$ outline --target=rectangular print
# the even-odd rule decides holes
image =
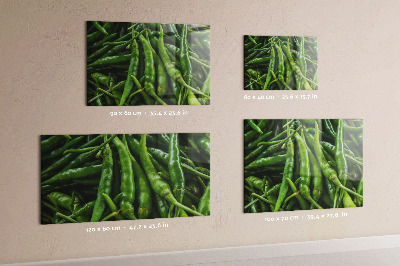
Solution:
[[[210,101],[210,26],[204,25],[110,22],[87,21],[87,105],[94,106],[178,105],[208,105]]]
[[[353,119],[264,119],[262,120],[244,120],[244,211],[250,213],[337,208],[358,207],[363,207],[363,119]]]
[[[244,90],[318,90],[318,43],[316,37],[280,36],[257,36],[245,35],[244,40]]]
[[[209,215],[210,211],[209,203],[210,199],[210,139],[208,133],[171,133],[173,134],[111,135],[104,134],[98,135],[51,135],[41,136],[41,224],[52,224],[86,222],[97,222],[109,220],[127,220],[183,217]]]

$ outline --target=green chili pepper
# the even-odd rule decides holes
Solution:
[[[297,133],[294,136],[299,147],[300,155],[300,182],[299,189],[300,193],[303,197],[304,198],[309,201],[315,206],[320,209],[324,209],[319,205],[312,199],[309,186],[310,186],[311,182],[311,173],[308,153],[307,146],[304,139]]]
[[[249,119],[251,120],[248,120],[248,124],[249,124],[252,129],[253,127],[253,131],[254,129],[257,133],[262,134],[263,134],[263,131],[255,124],[253,120]]]
[[[42,153],[47,152],[53,149],[61,143],[67,138],[68,139],[70,139],[70,137],[66,135],[58,135],[54,136],[51,136],[50,138],[41,141],[41,151]]]
[[[130,154],[129,153],[132,163],[132,167],[136,177],[135,179],[137,190],[136,190],[138,202],[138,218],[143,219],[148,218],[152,210],[152,196],[151,189],[146,176],[143,170],[129,150],[128,144],[126,139],[124,139],[124,143],[126,147]]]
[[[319,199],[320,198],[323,191],[323,179],[321,171],[317,160],[308,146],[307,145],[307,149],[310,163],[311,174],[313,179],[312,180],[313,188],[312,193],[312,197],[316,203]]]
[[[87,66],[89,67],[103,67],[108,66],[125,64],[130,62],[131,56],[132,55],[128,54],[126,55],[120,55],[104,57],[99,59],[92,63]]]
[[[153,56],[151,50],[150,51],[146,50],[145,56],[148,60],[145,60],[146,64],[145,73],[144,91],[153,97],[160,103],[164,105],[168,105],[156,94],[154,87],[155,73],[153,58]],[[141,90],[142,88],[139,81],[137,80],[135,76],[132,76],[134,82],[138,89]],[[151,47],[149,43],[147,47],[146,45],[146,49],[151,49]],[[145,40],[143,41],[147,43],[147,41],[142,35],[141,37]]]
[[[283,174],[282,182],[280,188],[279,194],[276,205],[275,206],[274,212],[278,211],[281,206],[281,205],[285,198],[289,187],[287,181],[286,183],[287,178],[291,180],[293,176],[294,158],[294,146],[292,141],[290,137],[287,143],[287,151],[285,157],[285,166]]]
[[[258,146],[258,144],[267,138],[272,134],[272,131],[268,131],[270,132],[265,133],[261,136],[256,139],[255,141],[248,143],[245,147],[246,150],[252,149]]]
[[[154,192],[172,204],[194,215],[203,215],[179,203],[173,195],[169,186],[166,182],[164,182],[161,176],[159,176],[152,163],[148,154],[146,144],[146,135],[141,135],[141,139],[140,144],[141,147],[140,154],[142,165],[147,175],[150,184]]]
[[[88,45],[88,50],[91,50],[96,48],[101,47],[114,39],[117,35],[117,33],[113,33],[98,41],[89,46]]]
[[[98,21],[93,21],[93,25],[102,33],[106,35],[108,35],[108,34],[105,28],[103,26],[102,27]]]
[[[250,165],[245,166],[245,170],[257,170],[262,169],[266,167],[275,165],[280,164],[284,162],[286,157],[285,155],[277,155],[272,157],[262,158],[258,159],[249,164]]]
[[[281,47],[276,44],[275,43],[275,47],[277,51],[278,55],[278,74],[277,72],[278,80],[278,85],[282,91],[282,88],[283,90],[282,84],[284,81],[284,80],[283,76],[285,72],[284,55],[282,50]],[[271,74],[274,75],[273,71]]]
[[[207,95],[211,94],[210,93],[210,71],[207,75],[205,82],[203,84],[202,88],[202,92],[206,94]]]
[[[247,142],[253,140],[251,139],[257,136],[257,132],[255,131],[250,131],[246,133],[244,137],[244,141]],[[256,125],[262,130],[266,127],[266,120],[262,120]]]
[[[148,149],[149,155],[151,155],[154,159],[159,161],[166,165],[168,165],[169,161],[169,154],[160,149],[149,147]],[[193,162],[189,159],[185,157],[181,156],[180,155],[180,160],[184,163],[192,167],[193,168],[195,168],[195,166]],[[131,145],[138,146],[139,146],[139,142],[135,139],[134,139],[130,141],[134,142],[135,143]]]
[[[180,160],[179,147],[179,139],[177,133],[173,133],[170,138],[169,155],[169,162],[168,167],[171,180],[173,184],[173,193],[178,202],[182,203],[183,198],[185,189],[185,179]]]
[[[112,218],[112,217],[116,217],[119,213],[120,212],[112,212],[112,213],[103,218],[102,221],[106,221]]]
[[[66,170],[78,167],[89,160],[91,158],[96,154],[106,145],[113,140],[113,138],[117,135],[111,135],[111,137],[105,142],[96,148],[91,151],[81,154],[78,156],[63,168],[62,167],[62,171],[66,171]]]
[[[82,179],[92,177],[97,175],[100,174],[101,170],[101,165],[93,165],[95,166],[91,166],[73,169],[69,169],[61,172],[47,180],[43,182],[42,181],[42,185],[67,182],[73,180]]]
[[[255,202],[256,197],[258,199],[256,196],[258,194],[252,193],[250,197],[250,200],[255,203],[251,205],[250,208],[250,212],[252,213],[256,213],[258,212],[257,203],[258,202]]]
[[[286,78],[285,83],[289,86],[292,81],[293,75],[292,77],[292,72],[289,61],[288,60],[286,56],[284,56],[285,60],[285,66],[286,74]]]
[[[338,170],[338,174],[339,174],[338,178],[342,180],[346,180],[347,178],[348,173],[348,169],[344,151],[343,132],[343,119],[339,119],[336,137],[335,146],[336,150],[335,151],[335,157],[336,163]]]
[[[67,150],[78,145],[82,140],[85,137],[81,136],[79,137],[77,137],[69,141],[61,147],[52,151],[50,154],[41,157],[42,162],[43,162],[56,158],[60,156]]]
[[[76,217],[77,217],[78,223],[80,219],[81,220],[82,220],[82,216],[90,215],[90,213],[93,209],[95,202],[96,201],[92,201],[85,204],[81,207],[75,210],[73,210],[73,213],[67,217],[72,219]],[[61,220],[60,223],[62,223],[66,220]]]
[[[300,128],[300,126],[296,131],[292,131],[287,137],[276,144],[270,146],[266,148],[261,148],[256,150],[245,157],[245,163],[249,162],[251,159],[258,155],[257,159],[261,159],[266,157],[270,155],[275,153],[281,149],[282,145],[288,141],[288,139],[292,137]],[[272,139],[271,140],[271,141],[277,139],[279,135],[278,136]],[[257,145],[262,145],[265,143],[261,142]],[[281,134],[284,135],[284,133]]]
[[[252,151],[247,155],[245,157],[245,163],[247,163],[255,157],[257,157],[257,159],[268,156],[268,154],[270,154],[274,153],[281,148],[281,147],[287,139],[281,143],[279,142],[274,146],[267,146],[260,142],[257,143],[257,148]],[[279,139],[283,136],[285,135],[286,131],[281,133],[275,137],[269,140],[272,141]],[[249,133],[253,132],[255,131],[249,131],[251,132]]]
[[[59,192],[53,192],[46,196],[56,207],[59,207],[72,211],[72,207],[73,203],[72,197],[63,193]]]
[[[99,58],[103,56],[108,56],[113,55],[125,49],[127,43],[126,41],[130,36],[129,32],[128,34],[125,35],[115,40],[115,42],[120,41],[125,41],[125,44],[113,47],[112,45],[106,45],[104,44],[101,48],[89,55],[88,53],[87,62],[88,64],[93,62]]]
[[[116,136],[113,140],[113,145],[117,148],[121,165],[121,191],[122,193],[120,206],[123,215],[129,219],[136,219],[134,213],[134,209],[133,205],[135,198],[135,189],[134,176],[132,167],[132,163],[129,152],[123,142]]]
[[[145,57],[145,68],[144,73],[145,75],[144,88],[147,93],[153,97],[162,104],[166,105],[157,95],[155,92],[154,86],[155,80],[155,72],[154,59],[151,45],[147,39],[141,35],[139,35],[139,40],[140,40],[142,44]]]
[[[210,176],[203,173],[194,169],[190,166],[186,164],[182,163],[181,165],[184,172],[186,172],[190,174],[194,174],[193,175],[201,177],[205,179],[210,180]]]
[[[334,169],[332,169],[328,162],[326,160],[324,155],[323,154],[321,146],[319,140],[319,134],[318,125],[319,124],[315,123],[314,147],[315,154],[318,161],[320,165],[322,171],[325,177],[334,184],[340,188],[358,197],[363,198],[363,196],[358,194],[358,193],[352,191],[346,187],[341,184]]]
[[[267,71],[267,75],[266,80],[264,84],[263,90],[265,90],[267,89],[272,77],[272,75],[271,73],[273,72],[275,64],[275,52],[273,48],[271,49],[270,62]]]
[[[91,222],[95,222],[99,221],[104,211],[106,202],[102,195],[103,193],[107,195],[111,193],[111,189],[113,176],[113,162],[112,151],[108,143],[102,153],[103,157],[103,161],[102,166],[101,176],[99,184],[97,196],[92,215]]]
[[[187,30],[188,32],[188,25],[184,24],[182,28],[181,38],[180,43],[180,61],[183,72],[183,78],[188,85],[192,84],[191,83],[192,75],[192,67],[189,56],[188,43]]]
[[[264,192],[265,193],[261,196],[264,197],[268,197],[273,195],[274,194],[280,193],[279,192],[281,184],[278,184],[274,186],[268,190]],[[250,206],[259,200],[260,199],[255,199],[245,206],[245,209],[249,208]],[[276,200],[275,203],[272,204],[274,205],[276,204]]]
[[[343,205],[345,208],[350,207],[357,207],[354,203],[350,196],[347,192],[348,191],[343,191],[344,194],[343,199]]]
[[[363,133],[363,129],[362,125],[361,127],[354,127],[347,125],[349,124],[343,123],[343,126],[346,131],[350,131],[350,132],[358,134]]]
[[[299,77],[303,78],[303,82],[305,90],[312,90],[312,89],[305,77],[301,71],[300,68],[295,62],[291,53],[290,48],[290,44],[288,40],[286,50],[287,57],[290,63],[292,69],[295,74]]]
[[[300,193],[297,189],[295,185],[292,180],[291,180],[287,178],[287,181],[300,205],[303,210],[309,209],[307,201],[298,193]]]
[[[87,43],[90,44],[102,37],[105,34],[99,31],[97,31],[93,33],[87,35]],[[109,22],[107,22],[101,27],[105,30],[107,30],[111,28],[112,24]],[[94,23],[93,21],[92,23]]]
[[[57,216],[58,216],[66,220],[67,220],[72,223],[77,223],[79,222],[61,213],[57,212],[56,215]]]
[[[245,180],[250,186],[255,188],[261,191],[265,190],[264,189],[265,182],[261,179],[254,176],[250,176],[245,179]]]
[[[128,97],[132,89],[133,85],[132,75],[133,76],[137,76],[138,72],[139,64],[139,48],[137,43],[135,39],[131,45],[131,48],[130,63],[127,76],[124,87],[123,93],[121,98],[119,102],[119,106],[122,106],[125,102],[125,101]],[[133,35],[133,30],[132,33]]]
[[[161,60],[152,47],[152,51],[155,62],[156,67],[157,71],[157,95],[161,98],[165,95],[168,87],[168,81],[167,74],[165,70]]]
[[[56,170],[57,170],[71,162],[75,157],[75,155],[73,154],[68,154],[56,161],[40,173],[42,176],[53,172]],[[85,148],[89,146],[98,144],[101,141],[103,137],[102,135],[97,136],[97,137],[86,143],[81,145],[79,148]]]
[[[200,138],[197,142],[198,146],[203,150],[209,155],[210,153],[210,140],[209,138],[204,136],[205,137]]]
[[[363,179],[361,179],[358,184],[356,192],[361,195],[363,194]],[[363,205],[363,199],[361,198],[356,198],[356,201],[360,207]]]
[[[183,86],[207,98],[209,98],[209,96],[200,91],[193,88],[188,85],[184,80],[181,73],[172,63],[169,58],[164,46],[163,35],[163,30],[161,26],[160,28],[160,36],[158,44],[158,50],[167,72],[170,77],[175,80]]]
[[[103,193],[102,194],[102,195],[105,200],[105,201],[109,207],[112,212],[116,212],[118,213],[118,210],[114,202],[113,201],[107,194]],[[115,215],[115,217],[117,220],[124,220],[124,217],[120,214]]]
[[[188,99],[188,104],[191,105],[201,105],[201,104],[195,95],[190,89],[188,92],[187,101]]]
[[[157,208],[159,214],[161,218],[168,218],[169,207],[167,201],[159,196],[158,194],[155,194],[154,201]]]
[[[300,69],[302,73],[306,74],[307,66],[307,64],[305,58],[304,40],[304,37],[300,37],[300,49],[299,53],[300,57],[299,59]]]
[[[123,193],[120,193],[121,179],[121,173],[119,165],[118,153],[113,152],[113,176],[112,191],[111,195],[115,197],[116,195],[120,195]]]
[[[81,153],[79,154],[86,152],[91,151],[97,148],[95,147],[86,147],[88,148],[73,149],[69,149],[64,151],[63,154],[66,155],[64,154],[75,153]]]
[[[322,119],[323,125],[325,130],[329,135],[332,139],[336,139],[336,133],[329,119]]]

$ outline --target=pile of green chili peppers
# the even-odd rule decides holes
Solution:
[[[210,27],[202,25],[144,23],[105,22],[92,21],[87,23],[87,104],[93,106],[177,105],[207,105],[210,101]]]
[[[96,222],[110,220],[126,220],[200,216],[210,215],[210,138],[208,133],[195,133],[185,134],[171,133],[173,134],[111,135],[54,135],[41,137],[41,224],[48,224],[91,222]]]
[[[363,120],[351,119],[345,120],[341,119],[303,120],[291,119],[293,120],[244,120],[244,183],[245,187],[244,200],[244,210],[248,213],[318,209],[356,207],[363,207]]]
[[[279,36],[254,36],[246,35],[244,38],[244,86],[245,90],[318,90],[318,62],[317,57],[318,51],[317,38],[313,37]]]

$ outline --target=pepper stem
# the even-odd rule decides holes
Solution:
[[[165,198],[166,200],[177,207],[178,207],[196,216],[204,216],[204,215],[178,202],[172,194],[168,194]]]
[[[358,197],[363,198],[363,196],[353,191],[341,184],[337,177],[333,180],[333,183],[338,186],[342,189],[348,192],[349,193],[353,194],[353,195]]]
[[[305,193],[304,193],[301,195],[313,205],[319,209],[323,209],[323,207],[322,207],[313,199],[312,198],[309,194]]]
[[[261,200],[271,205],[271,206],[275,206],[274,205],[272,202],[265,198],[253,192],[251,195],[254,196],[260,200]]]
[[[294,197],[295,197],[300,193],[298,192],[292,194],[286,198],[282,205],[282,207],[284,207],[288,201]]]
[[[207,98],[209,98],[211,97],[202,92],[190,86],[184,81],[182,77],[180,77],[177,81],[182,85],[187,88],[198,94],[199,94]]]
[[[69,217],[61,213],[57,212],[56,215],[57,216],[62,218],[70,222],[74,223],[78,223],[78,221],[76,221],[76,220]]]
[[[157,101],[163,105],[169,105],[163,101],[159,96],[154,93],[151,93],[151,96],[153,96]],[[150,92],[148,92],[149,93],[150,95]]]

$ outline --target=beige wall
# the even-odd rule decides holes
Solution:
[[[399,1],[310,1],[238,1],[120,1],[7,1],[0,1],[0,89],[1,120],[0,125],[0,202],[1,224],[0,228],[1,262],[5,263],[200,249],[392,234],[400,234],[399,190],[400,140],[399,105],[400,41],[398,12],[400,5]],[[129,231],[98,233],[86,233],[86,229],[94,224],[39,225],[39,134],[45,134],[175,132],[211,132],[212,149],[211,160],[212,180],[211,217],[168,220],[169,228],[155,231]],[[347,210],[349,217],[343,219],[311,221],[304,220],[282,223],[266,223],[264,217],[276,217],[284,214],[243,214],[242,135],[244,118],[295,118],[364,118],[365,180],[365,207]],[[97,20],[210,24],[212,29],[211,37],[212,95],[211,105],[203,107],[185,106],[190,115],[183,117],[109,117],[110,110],[160,110],[164,107],[96,108],[85,106],[85,20]],[[288,35],[311,35],[319,37],[319,88],[317,100],[301,101],[244,101],[243,78],[243,34]],[[123,226],[153,222],[147,221],[104,222],[108,226],[117,224]],[[334,213],[339,211],[320,210],[311,213]],[[295,214],[305,216],[312,212],[304,211]],[[270,92],[279,96],[283,92]],[[175,106],[169,110],[180,110]]]

